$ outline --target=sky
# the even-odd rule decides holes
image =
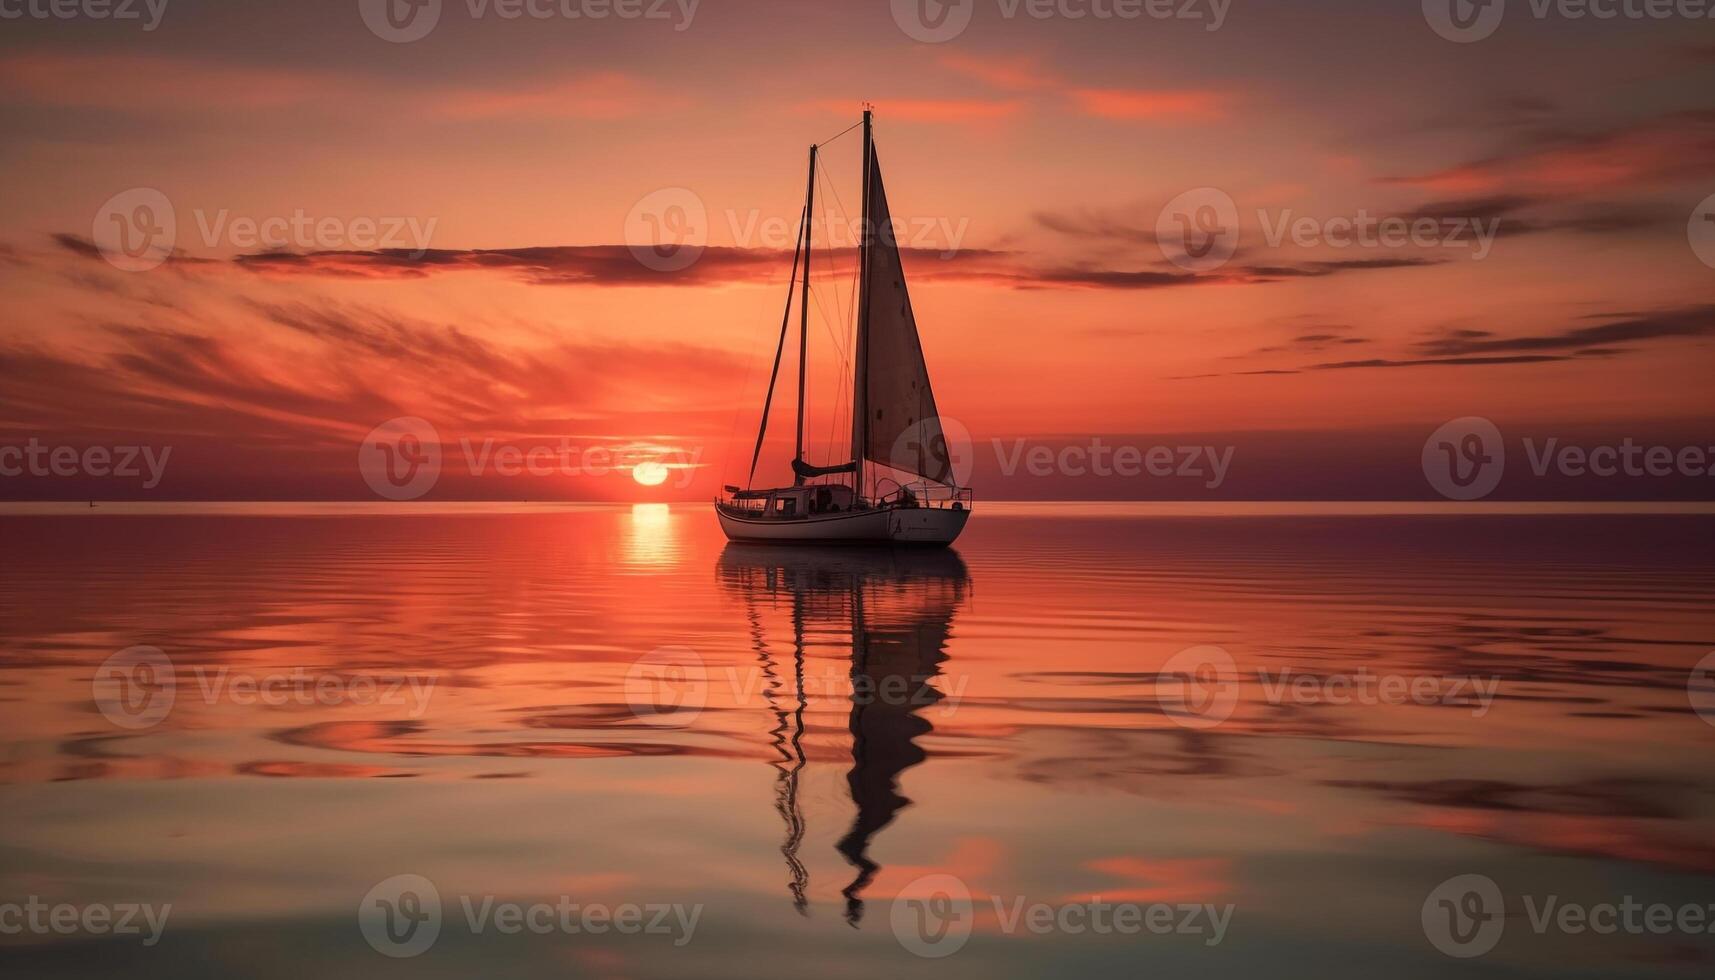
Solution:
[[[970,482],[988,496],[1023,498],[1440,498],[1424,459],[1432,435],[1454,419],[1489,419],[1512,458],[1498,497],[1710,499],[1695,458],[1665,477],[1596,478],[1558,464],[1534,473],[1543,446],[1712,447],[1708,383],[1715,356],[1715,21],[1701,5],[1497,1],[1448,21],[1444,3],[1042,0],[701,0],[425,0],[294,2],[0,0],[0,495],[0,499],[375,499],[361,460],[401,417],[440,452],[431,498],[683,500],[744,481],[786,296],[809,144],[821,141],[809,373],[813,460],[840,456],[859,146],[849,127],[869,102],[939,409],[969,436]],[[1207,450],[1203,473],[1093,473],[1091,446]],[[759,482],[784,476],[791,429],[791,344]],[[108,473],[89,447],[138,458],[136,477]],[[50,453],[64,446],[78,462],[57,473]]]

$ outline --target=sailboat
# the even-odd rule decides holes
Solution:
[[[775,358],[746,487],[727,485],[714,507],[724,533],[733,541],[812,544],[867,543],[944,546],[959,536],[970,515],[972,490],[959,486],[931,386],[909,297],[874,144],[872,111],[863,111],[862,218],[859,240],[857,309],[853,344],[850,460],[829,465],[813,465],[806,457],[806,384],[813,228],[818,146],[810,147],[810,180]],[[800,289],[797,421],[792,487],[753,488],[792,315],[792,294]]]

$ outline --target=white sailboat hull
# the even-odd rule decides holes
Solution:
[[[962,532],[970,514],[967,508],[894,508],[815,515],[799,518],[744,517],[717,506],[717,515],[724,533],[732,541],[780,543],[886,543],[908,545],[948,545]]]

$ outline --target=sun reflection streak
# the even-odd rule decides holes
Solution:
[[[675,518],[669,505],[665,503],[634,503],[630,511],[629,518],[625,523],[622,550],[623,561],[631,567],[659,568],[676,563],[680,553],[679,535],[675,526]]]

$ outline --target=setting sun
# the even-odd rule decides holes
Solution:
[[[632,474],[634,479],[638,484],[651,487],[660,485],[665,482],[669,474],[668,468],[660,462],[654,461],[644,461],[633,467]]]

